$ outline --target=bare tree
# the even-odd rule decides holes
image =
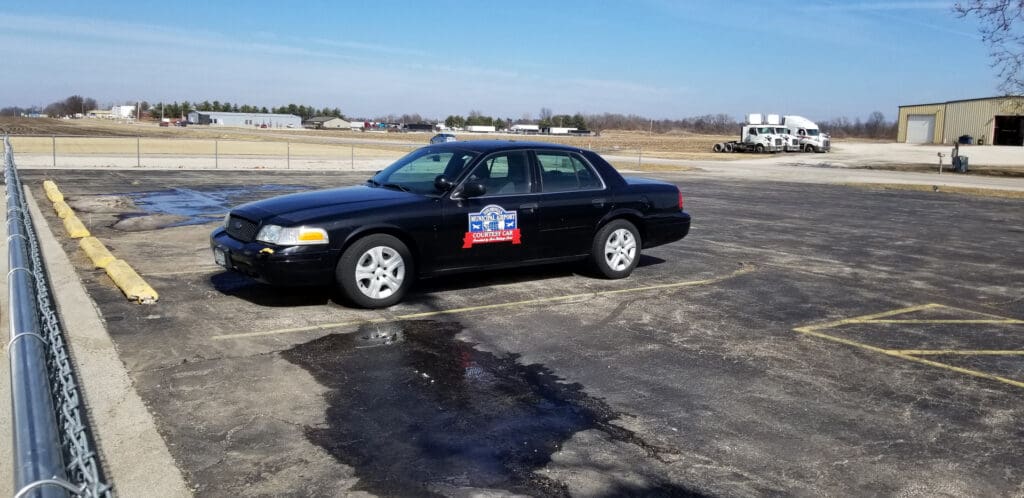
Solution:
[[[1017,95],[1024,94],[1024,34],[1020,25],[1024,18],[1024,0],[972,0],[954,3],[954,10],[960,18],[975,17],[981,22],[980,32],[983,40],[989,48],[993,66],[996,70],[1001,82],[998,89],[1008,95]]]

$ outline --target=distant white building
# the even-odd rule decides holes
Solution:
[[[574,127],[550,127],[548,133],[553,135],[558,134],[570,134],[578,129]]]
[[[316,116],[303,123],[305,127],[316,129],[350,129],[352,123],[344,119],[332,116]]]
[[[488,133],[492,133],[496,131],[496,127],[487,125],[470,125],[465,128],[468,132]]]
[[[132,105],[116,105],[112,107],[110,112],[112,117],[116,119],[128,119],[132,118],[136,110],[136,106]]]
[[[193,111],[188,114],[188,122],[192,124],[218,126],[270,128],[302,128],[302,122],[301,117],[289,114],[247,113],[201,111]]]

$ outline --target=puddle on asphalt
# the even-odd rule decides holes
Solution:
[[[231,207],[270,196],[311,190],[311,187],[290,185],[269,185],[238,187],[216,187],[199,189],[185,188],[174,188],[156,191],[127,193],[122,195],[130,199],[135,206],[136,212],[126,213],[119,216],[121,221],[147,217],[147,223],[126,223],[122,230],[149,229],[209,223],[220,220]]]
[[[328,390],[326,424],[305,429],[309,440],[354,469],[360,479],[357,489],[385,495],[447,494],[449,489],[503,490],[535,496],[567,496],[565,485],[533,472],[547,465],[552,455],[576,432],[592,429],[604,431],[612,439],[637,444],[654,457],[657,453],[631,432],[609,423],[620,416],[600,400],[587,395],[580,384],[566,384],[541,364],[521,365],[517,355],[498,356],[475,349],[474,344],[454,339],[463,328],[458,323],[425,320],[363,325],[357,333],[326,336],[283,352],[283,358],[306,369]]]

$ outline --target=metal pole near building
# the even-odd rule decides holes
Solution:
[[[52,166],[56,168],[56,137],[52,135]]]

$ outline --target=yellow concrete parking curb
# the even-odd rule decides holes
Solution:
[[[90,236],[90,232],[78,218],[77,216],[70,212],[63,220],[65,228],[71,238],[81,238]]]
[[[105,269],[107,274],[111,279],[122,291],[128,299],[145,304],[156,302],[158,298],[157,292],[142,279],[135,271],[132,267],[122,260],[115,260],[108,263]]]
[[[63,194],[59,190],[54,182],[49,180],[43,181],[43,188],[48,198],[53,202],[64,201]]]
[[[80,238],[79,246],[92,261],[95,267],[104,269],[113,282],[119,287],[128,299],[144,304],[156,302],[158,298],[156,291],[144,281],[132,267],[127,263],[114,257],[101,241],[94,237],[90,233],[68,204],[64,200],[63,196],[53,181],[47,180],[42,183],[47,196],[52,202],[58,217],[62,219],[66,230],[71,238]]]
[[[68,215],[73,215],[73,211],[67,203],[63,201],[54,201],[53,206],[56,213],[60,219],[65,219]]]
[[[112,262],[116,259],[103,244],[103,243],[93,236],[89,236],[81,239],[79,243],[81,248],[92,261],[96,268],[105,269]]]

